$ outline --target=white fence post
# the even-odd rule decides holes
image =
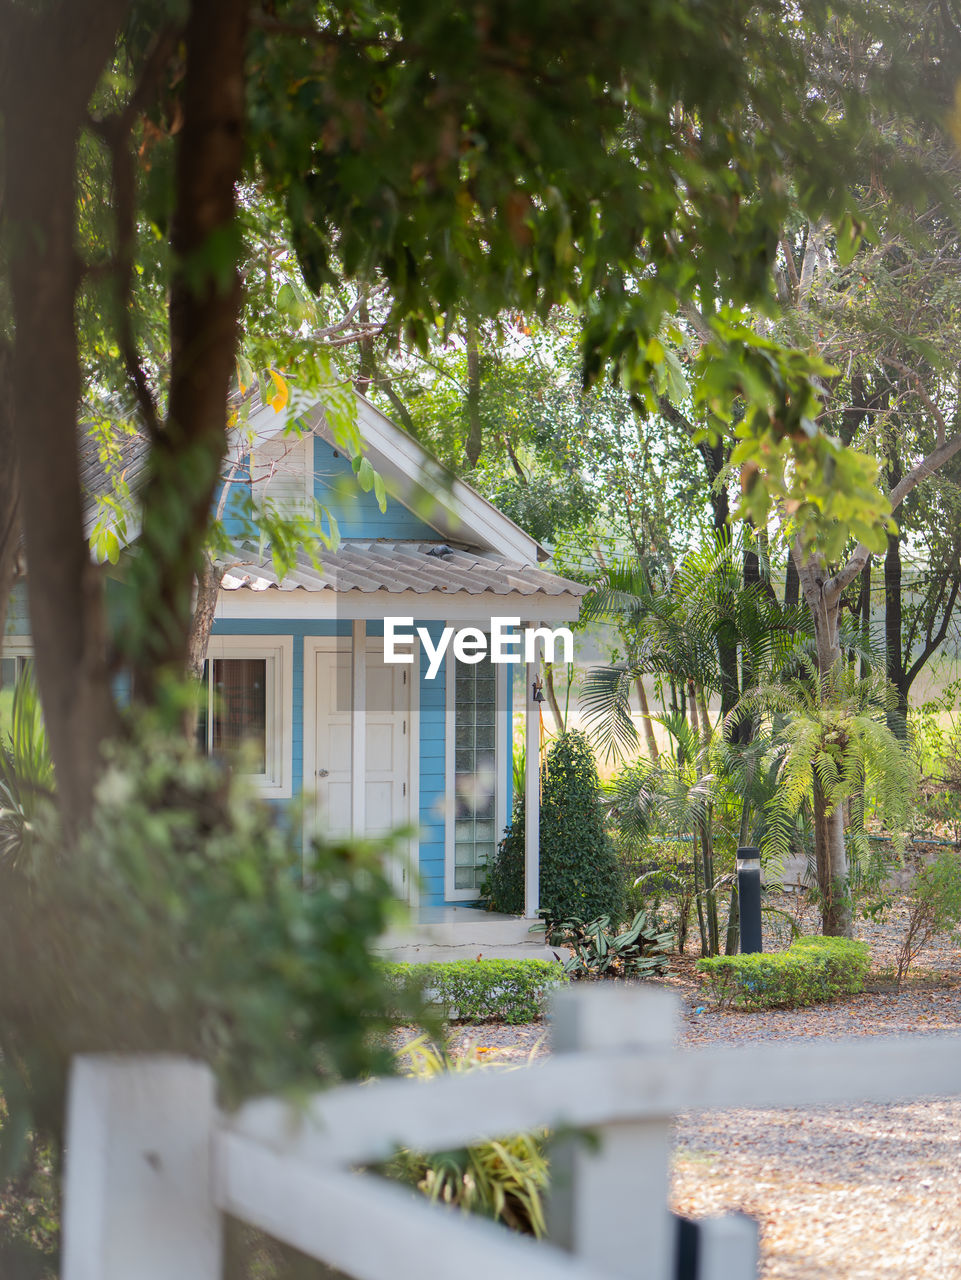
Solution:
[[[754,1280],[759,1274],[759,1238],[757,1221],[742,1213],[733,1213],[722,1216],[703,1218],[698,1221],[699,1239],[697,1280]]]
[[[596,1143],[577,1135],[560,1138],[551,1148],[552,1187],[548,1211],[548,1234],[553,1241],[614,1276],[644,1275],[645,1280],[672,1280],[675,1264],[675,1223],[667,1208],[669,1173],[671,1115],[645,1120],[610,1123],[595,1129]],[[551,1044],[555,1053],[596,1050],[625,1050],[643,1071],[645,1049],[670,1047],[678,1014],[676,998],[664,990],[599,984],[560,992],[553,1001]]]
[[[214,1077],[206,1065],[174,1057],[103,1056],[80,1056],[73,1061],[68,1097],[62,1262],[62,1280],[222,1280],[221,1219],[214,1200],[211,1160],[217,1116]]]

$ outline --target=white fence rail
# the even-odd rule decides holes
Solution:
[[[961,1037],[850,1041],[698,1051],[672,1049],[677,1001],[663,990],[608,987],[565,990],[553,1002],[551,1057],[522,1070],[481,1072],[432,1080],[393,1080],[341,1087],[315,1096],[305,1109],[273,1099],[255,1101],[229,1116],[217,1112],[212,1075],[203,1065],[174,1058],[82,1057],[74,1063],[69,1097],[62,1280],[221,1280],[221,1214],[229,1213],[360,1280],[490,1280],[491,1276],[529,1280],[672,1280],[676,1273],[677,1225],[667,1209],[671,1122],[680,1110],[798,1106],[961,1093]],[[353,1172],[356,1166],[389,1158],[399,1147],[438,1151],[542,1126],[564,1135],[551,1149],[550,1243],[537,1243],[436,1206],[371,1174]],[[749,1280],[757,1274],[757,1237],[754,1222],[737,1215],[701,1224],[695,1280]],[[597,1139],[586,1144],[573,1131],[590,1131]]]

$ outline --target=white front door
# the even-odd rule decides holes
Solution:
[[[314,712],[312,729],[305,723],[305,731],[313,733],[305,763],[312,768],[315,797],[314,823],[317,829],[333,836],[349,835],[352,825],[352,673],[350,643],[332,641],[314,651]],[[305,777],[305,786],[310,787],[311,778]]]
[[[384,663],[382,641],[369,639],[366,654],[366,709],[364,817],[364,833],[373,836],[384,834],[410,822],[407,790],[409,766],[410,718],[409,675],[406,666]]]
[[[359,637],[364,649],[355,658],[349,640],[321,639],[309,643],[305,658],[305,787],[310,785],[312,773],[316,800],[312,817],[315,828],[330,835],[358,834],[375,837],[411,824],[412,804],[410,770],[412,737],[410,668],[383,662],[383,640]],[[404,855],[391,864],[389,871],[399,897],[409,897],[409,859],[417,847],[413,841],[404,845]],[[354,776],[364,777],[362,793],[355,795]],[[364,713],[356,716],[352,710],[356,701],[363,701]]]

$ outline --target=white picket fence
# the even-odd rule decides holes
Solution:
[[[69,1095],[62,1280],[221,1280],[221,1214],[232,1214],[359,1280],[613,1280],[672,1280],[676,1266],[676,1223],[667,1209],[671,1121],[681,1111],[741,1107],[755,1108],[882,1101],[961,1093],[961,1037],[858,1040],[688,1051],[672,1048],[677,1000],[662,989],[605,987],[566,989],[555,998],[552,1014],[552,1055],[524,1069],[481,1071],[424,1081],[395,1079],[337,1088],[314,1096],[305,1109],[275,1099],[255,1100],[229,1116],[218,1111],[212,1074],[201,1064],[173,1057],[80,1057],[74,1063]],[[498,1226],[459,1215],[355,1167],[387,1159],[400,1147],[440,1151],[541,1126],[566,1136],[552,1146],[548,1244],[514,1236]],[[735,1215],[702,1224],[696,1280],[749,1280],[757,1274],[757,1234],[752,1220]]]

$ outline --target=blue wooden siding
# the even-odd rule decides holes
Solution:
[[[315,498],[334,513],[342,538],[389,538],[431,541],[442,540],[438,532],[393,498],[388,497],[386,511],[381,513],[374,491],[365,494],[359,487],[349,459],[320,438],[314,438]]]
[[[293,637],[292,708],[292,789],[295,799],[303,789],[304,713],[304,638],[315,636],[351,636],[351,622],[343,620],[292,620],[266,618],[262,619],[216,619],[211,634],[223,636],[272,635]],[[282,801],[276,803],[285,805],[290,802]]]
[[[361,538],[416,539],[426,541],[442,540],[441,535],[397,500],[388,497],[386,511],[381,513],[374,491],[366,493],[361,490],[348,458],[316,436],[313,443],[314,492],[316,499],[334,514],[342,539]],[[249,482],[249,472],[241,467],[232,483],[225,507],[223,522],[228,536],[238,538],[244,533],[244,523],[240,515]]]
[[[428,657],[422,645],[419,678],[420,736],[419,747],[419,821],[421,836],[419,849],[420,899],[423,905],[438,906],[445,902],[446,706],[447,657],[434,679],[427,679]],[[352,623],[349,619],[327,620],[270,619],[217,619],[212,630],[215,635],[276,635],[293,637],[293,708],[292,723],[293,789],[295,797],[303,790],[303,755],[305,720],[303,659],[305,638],[313,636],[351,636]],[[512,803],[511,760],[509,753],[498,765],[506,774],[508,821]],[[436,645],[445,624],[439,621],[415,620],[414,627],[425,627]],[[369,636],[383,636],[383,621],[370,620],[365,629]],[[508,679],[508,703],[503,712],[511,723],[512,698]]]
[[[230,489],[226,499],[222,521],[226,535],[234,539],[239,539],[250,532],[249,490],[250,478],[249,468],[241,465],[230,485]],[[216,511],[223,493],[222,488],[215,499],[213,511]],[[245,504],[247,508],[245,518],[243,514]]]

